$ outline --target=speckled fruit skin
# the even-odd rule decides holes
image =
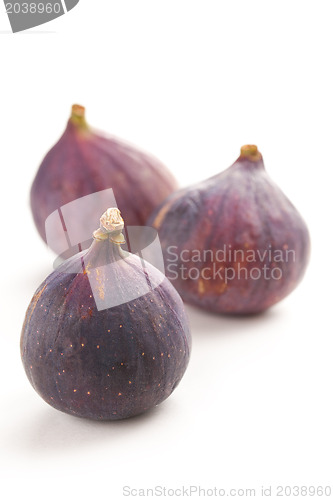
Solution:
[[[234,164],[224,172],[194,186],[174,193],[157,209],[147,223],[157,229],[163,250],[167,275],[182,297],[188,303],[216,313],[246,314],[257,313],[268,308],[288,295],[297,285],[303,276],[308,262],[310,243],[309,233],[304,221],[294,206],[266,173],[262,157],[255,146],[245,146],[242,154]],[[242,271],[238,272],[241,267],[246,268],[248,273],[257,266],[265,276],[262,270],[266,264],[266,278],[275,267],[280,269],[282,273],[281,279],[252,279]],[[199,250],[201,256],[206,249],[212,249],[214,257],[208,256],[205,262],[185,262],[181,259],[182,251],[186,251],[186,259],[193,254],[193,250]],[[284,262],[273,262],[268,251],[282,250]],[[263,261],[258,256],[255,262],[248,262],[248,250],[260,251]],[[232,268],[240,279],[226,280],[224,275],[226,268]],[[216,251],[220,249],[232,250],[231,260],[227,251],[224,262]],[[198,268],[199,277],[192,272],[193,279],[181,279],[189,276],[187,270],[191,267]],[[239,251],[239,258],[235,258],[233,251],[238,249],[243,250],[245,259]],[[285,254],[287,249],[295,251],[295,260],[289,251],[288,263]],[[187,271],[180,274],[180,265],[186,266]],[[214,270],[222,268],[220,277]],[[260,275],[253,271],[254,278]],[[274,275],[278,276],[280,271],[276,270]]]
[[[83,274],[70,271],[81,268],[82,258],[87,252],[81,252],[66,261],[43,282],[34,295],[27,311],[21,338],[21,354],[26,373],[32,385],[45,401],[57,409],[70,414],[100,420],[115,420],[135,416],[157,405],[167,398],[178,384],[186,369],[189,360],[191,340],[183,302],[174,288],[166,278],[153,290],[154,277],[159,278],[161,273],[147,263],[150,270],[149,278],[143,273],[141,262],[135,255],[130,254],[124,259],[120,256],[119,283],[124,279],[132,279],[134,288],[144,280],[149,284],[150,289],[148,293],[129,302],[104,310],[97,310],[88,278],[88,264]],[[109,242],[94,242],[88,251],[99,262],[109,260],[112,253],[118,253],[117,248],[110,248]],[[103,283],[107,283],[108,276],[101,271]]]
[[[50,214],[64,205],[84,196],[110,188],[113,189],[117,204],[122,213],[127,225],[144,225],[148,217],[157,206],[171,193],[177,188],[176,181],[166,167],[155,158],[115,138],[108,137],[90,128],[87,124],[84,117],[84,108],[77,106],[73,106],[73,113],[61,138],[47,154],[42,162],[32,185],[30,198],[33,217],[37,228],[42,238],[46,241],[45,226],[45,221]],[[86,224],[86,219],[81,221],[79,209],[75,216],[78,224]],[[96,220],[96,213],[92,212],[93,224]]]

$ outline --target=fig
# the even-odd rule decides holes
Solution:
[[[47,403],[59,410],[73,415],[99,420],[115,420],[135,416],[159,404],[171,394],[180,381],[188,364],[191,345],[191,337],[183,303],[178,293],[164,275],[153,266],[121,248],[124,241],[122,231],[124,224],[118,208],[107,209],[100,220],[100,228],[94,232],[94,238],[90,248],[69,258],[47,277],[34,294],[26,314],[21,336],[21,354],[24,367],[29,380],[34,388]]]
[[[166,167],[153,157],[140,151],[120,140],[105,135],[90,128],[85,118],[85,107],[78,105],[72,105],[72,113],[62,137],[47,154],[42,162],[32,185],[30,198],[33,217],[37,228],[41,236],[54,251],[58,253],[57,241],[64,238],[63,231],[67,232],[67,227],[49,221],[52,238],[48,238],[45,229],[45,220],[54,212],[61,209],[61,207],[93,193],[99,193],[99,203],[92,197],[88,198],[83,210],[81,203],[72,204],[71,225],[82,226],[90,229],[89,237],[104,207],[118,205],[128,225],[144,225],[149,215],[168,195],[176,189],[176,181]],[[71,255],[91,245],[90,240],[73,250]],[[102,191],[113,188],[115,201],[110,198],[108,193]],[[71,241],[71,234],[67,234],[68,238]]]
[[[242,146],[240,156],[234,164],[226,170],[203,182],[170,195],[154,213],[148,223],[158,230],[165,261],[166,275],[187,303],[218,313],[248,314],[261,312],[287,296],[297,285],[303,276],[308,262],[310,243],[309,233],[306,224],[294,206],[267,174],[264,165],[262,156],[255,145]]]

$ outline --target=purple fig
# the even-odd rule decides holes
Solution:
[[[309,233],[304,221],[296,209],[284,194],[272,181],[266,173],[262,157],[255,145],[241,147],[241,155],[231,167],[219,174],[192,187],[175,192],[156,210],[148,223],[158,230],[163,250],[167,275],[185,301],[196,306],[219,313],[249,314],[263,311],[288,295],[297,285],[303,276],[308,262],[310,243]]]
[[[85,107],[73,104],[72,113],[65,131],[60,139],[44,158],[31,188],[31,207],[35,223],[42,238],[58,253],[56,241],[64,237],[64,228],[56,225],[50,228],[53,237],[46,239],[45,222],[49,215],[67,204],[87,195],[100,192],[103,197],[102,191],[112,187],[116,202],[123,214],[128,225],[144,225],[149,215],[176,187],[176,181],[168,170],[156,159],[115,138],[108,137],[90,128],[85,119]],[[93,203],[82,210],[82,205],[77,204],[71,222],[77,227],[89,224],[93,227],[101,212],[100,204],[96,207]],[[103,200],[102,207],[114,205],[111,199]],[[84,246],[90,246],[91,240]]]
[[[21,354],[26,373],[32,385],[45,401],[57,409],[70,414],[100,420],[111,420],[127,418],[141,413],[159,404],[169,396],[182,378],[188,364],[191,344],[189,328],[182,300],[174,288],[161,272],[138,257],[121,249],[123,221],[118,209],[108,209],[101,219],[100,229],[94,232],[94,241],[89,249],[73,256],[58,267],[39,287],[33,297],[26,314],[21,337]]]

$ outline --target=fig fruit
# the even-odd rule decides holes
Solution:
[[[122,234],[123,222],[119,210],[114,208],[107,210],[100,220],[102,225],[94,234],[94,241],[89,249],[73,256],[58,267],[39,287],[33,297],[27,311],[21,335],[21,354],[26,373],[32,385],[45,401],[57,409],[70,414],[100,420],[111,420],[127,418],[141,413],[159,404],[169,396],[182,378],[189,360],[191,340],[187,319],[182,300],[174,288],[161,272],[135,255],[122,250],[120,246],[125,240]]]
[[[69,203],[93,193],[100,193],[101,203],[96,204],[91,197],[82,210],[82,204],[72,205],[71,218],[76,227],[83,226],[90,229],[89,236],[95,227],[95,223],[105,206],[115,206],[114,200],[103,198],[104,190],[112,188],[118,208],[121,210],[128,225],[144,225],[149,215],[168,195],[176,189],[176,181],[168,170],[156,159],[115,138],[109,137],[90,128],[85,119],[85,108],[79,105],[73,105],[72,113],[62,137],[47,154],[42,162],[32,185],[30,199],[34,221],[41,236],[58,254],[57,239],[63,239],[64,227],[56,223],[48,229],[52,234],[52,238],[46,238],[45,222],[49,215]],[[92,244],[90,239],[81,248],[76,247],[72,254]]]
[[[263,311],[288,295],[300,281],[305,271],[308,261],[310,244],[309,233],[304,221],[294,206],[266,173],[262,157],[255,145],[248,145],[241,148],[241,155],[231,167],[219,174],[192,187],[175,192],[156,210],[148,223],[158,230],[165,260],[166,274],[187,303],[219,313],[247,314]]]

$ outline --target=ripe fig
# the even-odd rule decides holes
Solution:
[[[89,249],[73,256],[58,267],[39,287],[33,297],[26,314],[21,337],[21,355],[27,375],[32,385],[45,401],[57,409],[70,414],[93,419],[106,420],[122,419],[139,414],[159,404],[169,396],[182,378],[189,360],[191,340],[187,319],[182,300],[174,288],[161,272],[135,255],[122,250],[120,246],[124,241],[122,233],[123,222],[118,209],[108,209],[100,220],[102,225],[94,234],[94,241]]]
[[[219,174],[192,187],[175,192],[155,211],[149,222],[158,231],[163,250],[167,275],[186,302],[208,310],[220,313],[248,314],[263,311],[288,295],[301,280],[308,262],[310,243],[309,234],[305,222],[292,204],[266,173],[262,157],[255,145],[241,147],[241,155],[231,167]]]
[[[144,225],[149,215],[176,187],[176,181],[168,170],[156,159],[115,138],[109,137],[90,128],[85,119],[85,108],[79,105],[73,105],[71,115],[64,133],[60,139],[47,154],[41,164],[31,188],[31,207],[35,223],[42,238],[58,253],[57,238],[63,238],[63,227],[51,226],[52,238],[47,240],[45,229],[45,222],[49,215],[67,204],[92,193],[101,193],[102,204],[95,205],[92,202],[82,210],[82,205],[76,204],[71,216],[76,227],[90,225],[92,231],[101,212],[101,207],[115,205],[111,199],[103,199],[103,190],[112,188],[118,206],[122,212],[128,225]],[[91,240],[81,247],[86,248],[90,245]],[[77,248],[71,254],[75,253],[81,249]]]

